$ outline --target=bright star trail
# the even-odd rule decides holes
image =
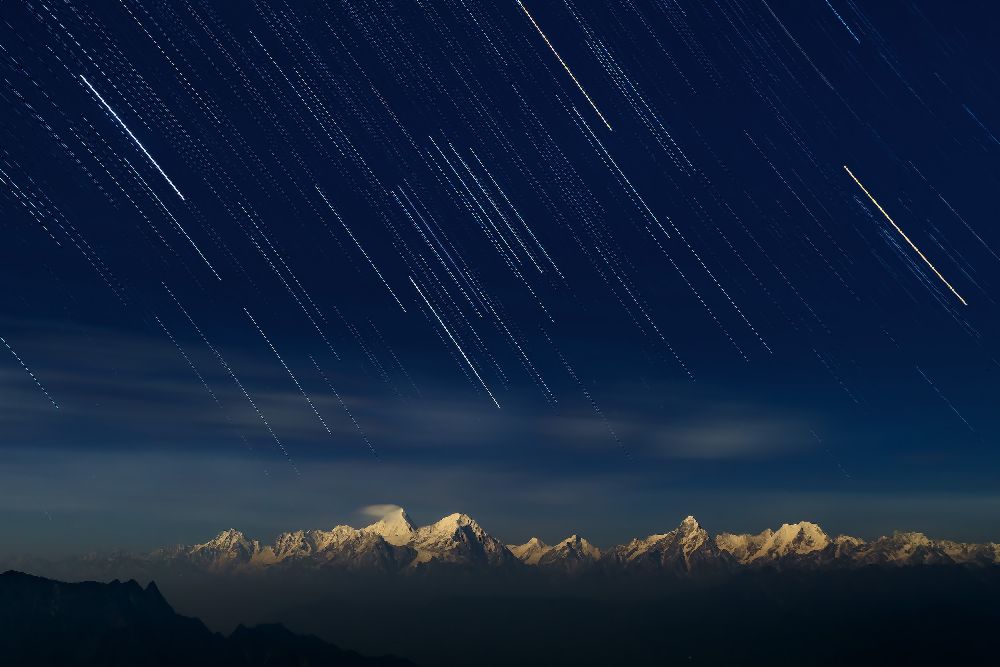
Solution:
[[[410,280],[416,290],[449,338],[461,355],[468,366],[498,409],[500,405],[473,364],[440,316],[430,303],[411,276]]]
[[[611,126],[597,107],[595,103],[552,44],[534,18],[522,2],[518,0],[518,4],[527,16],[539,34],[583,95],[605,125],[609,130],[613,130]]]
[[[185,199],[183,194],[179,190],[148,151],[113,109],[83,75],[79,75],[81,79],[91,91],[131,138],[175,192],[181,200]]]
[[[857,178],[845,164],[844,169],[848,174],[877,208],[899,234],[921,258],[924,262],[960,301],[964,305],[968,305],[966,301],[944,277],[925,255],[913,242],[889,215],[874,197]]]

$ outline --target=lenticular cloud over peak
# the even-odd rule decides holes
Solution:
[[[377,519],[384,519],[394,514],[406,512],[400,505],[391,504],[375,504],[362,507],[359,511],[362,515],[373,517]]]

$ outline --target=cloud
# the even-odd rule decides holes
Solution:
[[[604,420],[576,390],[561,393],[558,406],[511,398],[500,412],[481,394],[452,386],[422,385],[419,401],[396,393],[363,368],[331,364],[327,371],[351,413],[350,417],[311,364],[293,345],[282,354],[334,435],[328,434],[278,361],[256,350],[218,341],[218,347],[293,460],[304,467],[323,461],[368,463],[374,458],[351,418],[356,419],[382,460],[424,468],[458,466],[488,470],[546,470],[549,477],[587,475],[623,464],[626,459],[609,426],[632,457],[653,466],[681,460],[760,460],[796,456],[816,446],[808,430],[818,425],[798,409],[775,402],[736,401],[727,389],[669,384],[601,386],[599,396]],[[0,450],[18,448],[180,452],[196,450],[266,462],[274,468],[287,463],[260,416],[200,339],[182,338],[183,326],[172,322],[175,337],[212,391],[208,392],[172,342],[157,329],[130,332],[52,325],[38,321],[4,322],[2,327],[13,331],[19,350],[62,407],[57,412],[19,367],[0,364],[0,422],[3,426]]]
[[[807,427],[800,420],[769,417],[739,417],[729,416],[722,419],[683,424],[676,427],[662,429],[657,435],[656,451],[663,456],[671,458],[704,459],[734,459],[757,458],[809,450],[815,446],[815,441],[810,435]]]
[[[402,510],[401,506],[393,504],[375,504],[362,507],[358,510],[361,514],[381,519],[391,514]]]

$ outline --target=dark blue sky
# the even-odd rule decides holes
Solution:
[[[0,528],[8,551],[61,551],[195,541],[231,524],[266,538],[279,530],[359,521],[358,507],[398,502],[423,522],[463,510],[509,541],[581,532],[600,544],[670,528],[691,512],[711,530],[754,530],[802,518],[863,537],[905,528],[957,539],[997,540],[997,302],[1000,239],[995,222],[1000,150],[1000,101],[992,3],[772,1],[580,3],[564,2],[254,2],[235,10],[204,2],[121,4],[6,3],[0,25],[0,333],[0,348]],[[885,210],[895,227],[845,171],[846,165]]]

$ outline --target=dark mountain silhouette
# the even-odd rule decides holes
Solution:
[[[228,638],[209,631],[199,619],[177,615],[152,582],[144,589],[134,581],[65,583],[8,570],[0,576],[0,664],[21,667],[166,667],[175,665],[229,667],[403,667],[413,663],[393,657],[370,658],[338,648],[315,637],[295,635],[279,625],[240,626]]]

